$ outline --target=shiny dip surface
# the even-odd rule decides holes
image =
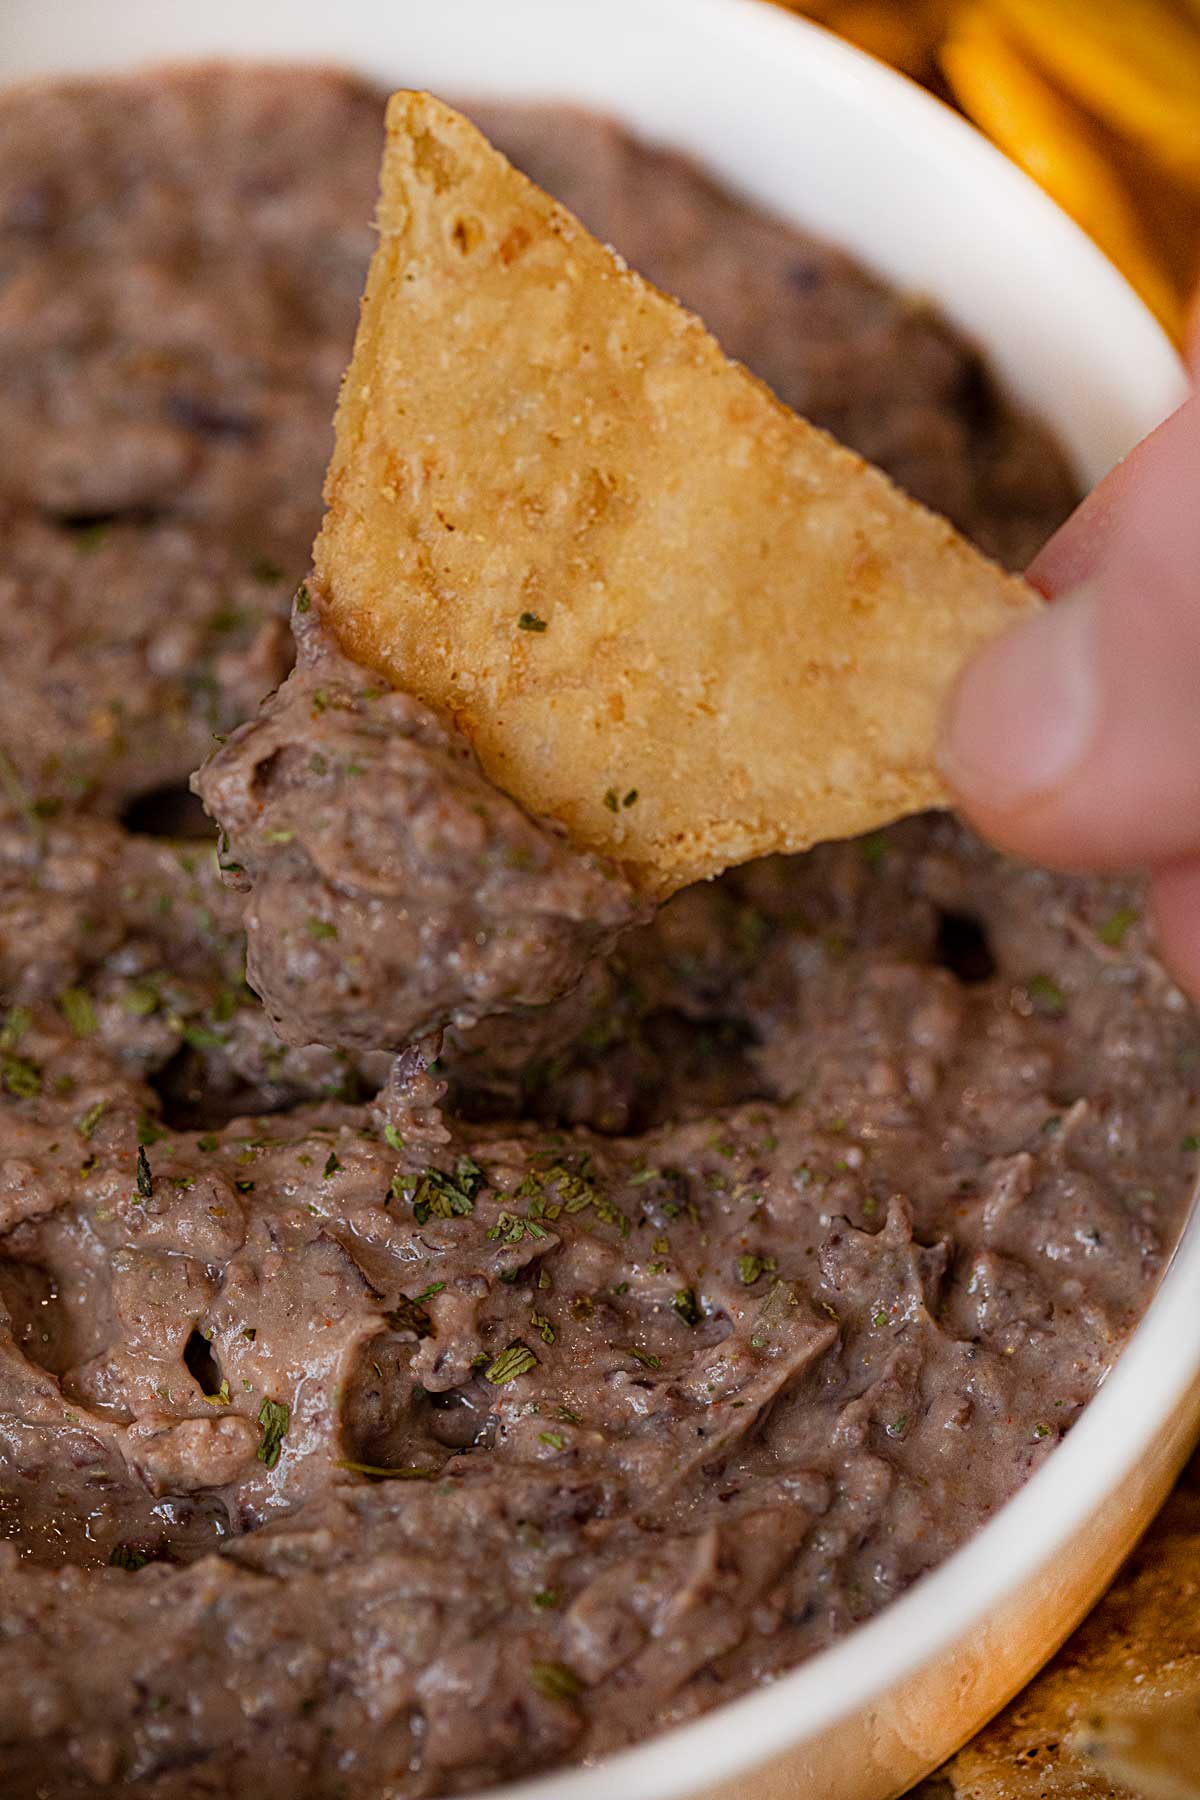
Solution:
[[[383,110],[379,93],[333,73],[218,68],[4,95],[0,119],[0,1277],[0,1795],[192,1800],[276,1794],[360,1800],[456,1794],[619,1747],[773,1678],[882,1608],[999,1508],[1076,1420],[1150,1298],[1185,1214],[1200,1162],[1200,1029],[1156,957],[1136,882],[1079,882],[1011,864],[943,817],[733,873],[646,916],[620,877],[489,787],[449,726],[340,657],[305,578],[338,375],[347,358],[366,260]],[[976,354],[933,314],[603,121],[556,108],[475,108],[500,145],[655,280],[697,307],[733,354],[1015,567],[1070,510],[1072,481],[1047,435],[1002,404]]]

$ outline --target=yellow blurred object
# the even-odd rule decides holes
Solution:
[[[1123,272],[1167,329],[1179,339],[1184,321],[1183,299],[1159,253],[1144,230],[1131,195],[1106,152],[1104,137],[1089,119],[1029,65],[1019,49],[997,22],[995,8],[982,0],[957,12],[938,55],[941,67],[960,106],[1080,224]]]
[[[1182,1693],[1167,1702],[1150,1703],[1145,1709],[1102,1710],[1068,1736],[1068,1747],[1092,1769],[1126,1785],[1145,1800],[1200,1800],[1200,1701],[1194,1668],[1179,1670]]]
[[[1167,0],[990,0],[991,8],[1040,66],[1099,118],[1145,147],[1166,171],[1200,191],[1200,30]],[[1199,19],[1200,0],[1188,0]]]
[[[961,108],[1044,188],[1103,248],[1178,342],[1183,338],[1189,296],[1200,278],[1200,0],[778,0],[835,31],[882,60],[944,93],[943,79]]]
[[[926,80],[934,73],[936,49],[951,10],[951,0],[868,0],[782,0],[782,3],[839,33],[865,51],[918,79]]]

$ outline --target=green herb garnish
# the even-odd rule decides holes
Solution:
[[[677,1291],[672,1299],[672,1307],[684,1323],[690,1327],[696,1326],[703,1316],[694,1291],[691,1287]]]
[[[534,1310],[530,1313],[530,1323],[547,1345],[552,1345],[555,1341],[556,1333],[553,1325],[548,1317]]]
[[[63,991],[59,998],[59,1006],[74,1035],[81,1038],[95,1032],[98,1025],[91,997],[85,990],[73,986]]]
[[[578,1675],[566,1665],[558,1662],[532,1662],[529,1669],[530,1681],[537,1691],[547,1698],[574,1704],[584,1691],[584,1684]]]
[[[464,1156],[458,1159],[453,1177],[432,1166],[424,1170],[412,1195],[413,1213],[417,1224],[423,1224],[432,1216],[447,1218],[470,1215],[474,1210],[474,1198],[485,1182],[483,1171],[472,1158]]]
[[[384,1126],[383,1134],[385,1142],[394,1150],[401,1151],[404,1147],[404,1138],[394,1124],[389,1123]]]
[[[148,1556],[123,1543],[117,1545],[112,1551],[108,1560],[108,1566],[135,1572],[146,1566],[149,1560]]]
[[[528,1373],[538,1365],[538,1359],[534,1352],[520,1340],[514,1340],[490,1364],[484,1371],[485,1379],[494,1385],[505,1385]]]
[[[270,1470],[278,1464],[282,1442],[290,1426],[290,1408],[287,1404],[265,1397],[261,1404],[257,1420],[262,1433],[256,1457]]]
[[[100,1120],[107,1108],[108,1104],[107,1100],[101,1099],[88,1108],[77,1122],[76,1128],[79,1134],[85,1141],[90,1140]]]
[[[518,628],[524,631],[536,633],[544,633],[547,629],[547,622],[531,611],[523,611],[518,620]]]
[[[778,1264],[774,1257],[761,1257],[750,1253],[737,1257],[736,1266],[739,1279],[746,1286],[754,1285],[765,1273],[774,1273]]]
[[[1030,998],[1039,1012],[1048,1017],[1060,1017],[1065,1013],[1067,1004],[1066,997],[1061,987],[1048,976],[1044,974],[1036,974],[1029,980],[1027,987]]]
[[[1139,914],[1135,908],[1123,907],[1116,910],[1097,930],[1097,936],[1107,946],[1117,948],[1121,946],[1128,931],[1138,920]]]
[[[434,1469],[426,1469],[414,1466],[389,1466],[377,1465],[346,1459],[336,1459],[332,1466],[381,1480],[393,1480],[416,1481],[437,1479],[441,1471]]]
[[[153,1178],[145,1146],[139,1145],[137,1154],[136,1177],[137,1196],[143,1200],[153,1196]]]
[[[306,921],[306,929],[310,937],[315,941],[336,939],[338,935],[337,925],[311,914]]]
[[[32,1012],[27,1006],[13,1005],[7,1012],[4,1025],[0,1032],[0,1052],[12,1052],[17,1048],[21,1039],[32,1023]]]

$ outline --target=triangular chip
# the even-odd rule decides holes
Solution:
[[[936,722],[945,693],[970,650],[1038,600],[855,455],[789,411],[720,348],[695,317],[632,273],[562,208],[513,169],[463,117],[425,94],[397,93],[388,106],[379,231],[352,363],[342,393],[315,570],[343,646],[458,723],[490,777],[531,811],[559,819],[577,844],[618,858],[646,892],[660,895],[754,856],[857,833],[945,798],[932,762]]]

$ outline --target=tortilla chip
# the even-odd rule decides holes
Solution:
[[[1200,1461],[1193,1467],[1108,1593],[1041,1676],[943,1770],[930,1789],[960,1800],[1127,1800],[1132,1793],[1144,1800],[1195,1800],[1200,1794]]]
[[[1068,1746],[1083,1762],[1125,1783],[1145,1800],[1200,1800],[1200,1684],[1195,1681],[1194,1670],[1189,1692],[1136,1711],[1126,1706],[1099,1708],[1069,1737]]]
[[[727,359],[696,319],[645,283],[495,152],[467,121],[431,97],[400,92],[389,102],[379,231],[352,363],[343,388],[315,566],[335,631],[347,650],[458,723],[491,778],[532,812],[561,820],[575,843],[618,859],[644,891],[659,896],[746,859],[858,833],[946,798],[932,762],[937,719],[947,691],[968,654],[1038,599],[861,460],[782,407],[762,384]]]
[[[1122,271],[1172,336],[1180,337],[1183,323],[1183,298],[1145,226],[1140,211],[1124,180],[1121,159],[1096,125],[1038,72],[994,17],[985,0],[958,13],[938,57],[958,104],[1080,224]]]
[[[1168,173],[1200,189],[1200,33],[1170,0],[1122,0],[1106,5],[1094,0],[988,0],[998,14],[1046,70],[1094,114],[1144,146]]]

